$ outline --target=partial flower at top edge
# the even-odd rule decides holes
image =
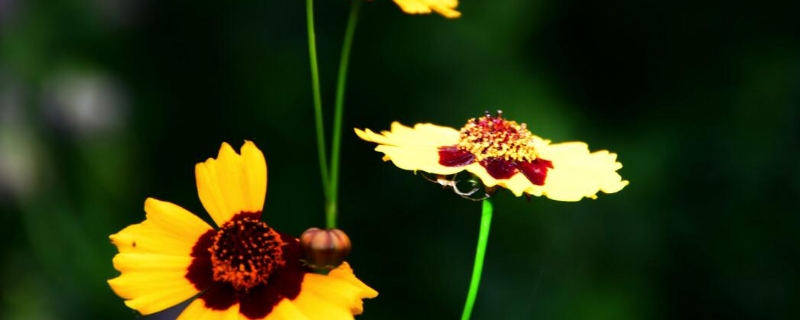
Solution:
[[[458,0],[394,0],[395,3],[405,12],[409,14],[428,14],[434,11],[449,19],[461,17],[461,13],[455,10],[458,5]]]
[[[617,155],[604,150],[591,152],[585,142],[569,142],[553,144],[531,133],[525,125],[504,118],[499,110],[496,116],[487,113],[484,117],[470,119],[460,130],[427,123],[418,124],[411,128],[396,122],[392,123],[391,130],[378,133],[368,130],[355,129],[356,134],[364,140],[379,144],[375,150],[384,154],[384,161],[391,161],[401,169],[426,172],[440,176],[453,175],[464,170],[475,175],[488,189],[497,186],[508,189],[517,196],[524,195],[543,196],[560,201],[578,201],[584,198],[596,199],[598,192],[616,193],[629,184],[617,172],[623,165],[615,160]]]
[[[193,299],[177,319],[308,319],[312,320],[351,319],[364,311],[362,299],[376,297],[378,293],[356,278],[348,263],[343,262],[326,275],[314,273],[303,261],[303,249],[298,239],[273,228],[261,220],[267,181],[267,168],[263,154],[252,142],[246,141],[239,155],[227,143],[223,144],[216,158],[197,164],[195,172],[200,200],[218,228],[214,228],[195,215],[175,204],[150,198],[145,201],[146,221],[126,227],[109,238],[120,252],[113,258],[113,265],[121,274],[108,282],[114,292],[125,300],[126,305],[144,315],[152,314]]]

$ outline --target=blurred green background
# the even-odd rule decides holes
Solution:
[[[729,318],[796,319],[800,315],[799,236],[800,158],[800,29],[797,2],[770,0],[737,4],[724,1],[462,1],[460,19],[406,15],[388,0],[365,3],[354,44],[345,116],[340,225],[355,243],[350,260],[360,278],[380,292],[359,319],[457,319],[465,299],[477,237],[480,206],[381,160],[373,145],[356,139],[351,127],[386,129],[394,119],[409,124],[426,121],[459,128],[468,118],[498,109],[552,141],[583,140],[593,149],[617,152],[630,185],[620,193],[574,203],[512,197],[511,193],[498,193],[483,280],[473,319],[636,319]],[[215,155],[221,142],[229,141],[238,149],[244,139],[253,139],[266,155],[270,173],[264,220],[279,230],[297,235],[308,227],[324,225],[322,189],[318,174],[303,1],[268,1],[0,0],[0,282],[0,319],[131,319],[134,315],[104,282],[117,275],[110,262],[116,251],[107,236],[144,219],[143,202],[147,196],[174,202],[208,219],[196,195],[193,164]],[[348,0],[316,2],[318,40],[324,104],[331,111],[337,64],[349,4]]]

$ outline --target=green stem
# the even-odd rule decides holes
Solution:
[[[313,0],[306,0],[306,13],[309,48],[310,63],[312,82],[313,99],[315,116],[316,134],[321,177],[322,181],[324,194],[327,202],[330,196],[328,183],[329,179],[328,174],[327,154],[326,149],[324,135],[324,130],[319,75],[316,48],[313,8]]]
[[[342,52],[339,66],[336,93],[335,102],[335,112],[333,128],[333,133],[330,178],[328,188],[330,196],[326,208],[326,222],[327,228],[335,228],[336,224],[338,193],[338,186],[342,124],[344,105],[345,90],[350,54],[359,14],[363,0],[353,0],[344,38]]]
[[[493,207],[489,198],[483,200],[481,221],[479,235],[472,276],[466,302],[462,314],[461,320],[469,320],[473,309],[477,294],[484,262],[493,211]]]

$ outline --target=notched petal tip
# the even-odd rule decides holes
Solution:
[[[447,18],[457,18],[462,14],[454,9],[458,6],[458,0],[393,0],[405,13],[412,14],[428,14],[434,11]]]
[[[327,277],[343,280],[356,287],[361,291],[358,295],[360,299],[369,299],[374,298],[378,296],[378,292],[366,284],[355,276],[354,272],[349,263],[345,261],[337,268],[331,270]]]
[[[290,302],[309,319],[353,319],[354,315],[361,314],[364,310],[364,299],[373,298],[378,295],[377,291],[369,287],[356,277],[348,264],[344,261],[339,267],[332,270],[326,275],[311,273],[306,273],[303,278],[302,287],[299,295]]]
[[[266,162],[262,152],[258,149],[252,141],[245,140],[239,155],[228,143],[223,142],[218,155],[216,159],[210,158],[203,163],[199,163],[195,166],[198,194],[205,209],[212,217],[217,225],[221,225],[240,212],[261,212],[266,192],[267,176]]]
[[[234,157],[239,155],[236,152],[230,144],[226,142],[222,142],[216,159],[219,159],[225,157]]]
[[[369,129],[362,130],[357,128],[354,128],[356,135],[363,140],[380,144],[389,144],[390,142],[386,136],[385,138],[385,134],[380,134],[376,133]]]
[[[190,254],[196,239],[212,228],[207,223],[188,211],[174,204],[157,200],[151,198],[146,203],[146,219],[141,223],[130,225],[116,233],[109,236],[111,242],[121,254],[126,253],[156,253],[179,256]]]
[[[623,166],[617,160],[617,155],[606,150],[595,151],[590,153],[588,145],[582,142],[568,142],[550,145],[540,150],[540,156],[547,159],[551,159],[554,167],[548,174],[545,186],[529,188],[526,192],[537,191],[553,200],[574,202],[585,198],[596,199],[599,192],[608,194],[620,191],[628,182],[621,177],[617,171]]]
[[[382,161],[391,161],[399,168],[411,171],[422,171],[434,174],[450,175],[462,171],[463,167],[447,166],[440,163],[441,158],[439,152],[440,148],[457,144],[459,139],[459,131],[452,128],[426,123],[420,123],[410,127],[395,121],[391,123],[390,130],[381,131],[379,134],[367,129],[362,130],[355,127],[355,132],[361,139],[378,144],[374,149],[383,154]]]
[[[384,141],[382,136],[377,134],[369,129],[363,129],[365,130],[357,129],[356,127],[355,131],[356,135],[361,139],[368,142],[381,143]]]
[[[621,177],[620,180],[621,181],[609,183],[605,185],[601,189],[601,191],[607,194],[610,194],[615,193],[620,191],[625,187],[629,185],[631,183],[627,180],[621,180]]]

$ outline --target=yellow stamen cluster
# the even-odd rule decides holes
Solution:
[[[214,280],[229,283],[238,290],[247,290],[259,284],[266,284],[269,277],[273,271],[285,265],[282,252],[280,235],[263,222],[252,219],[246,218],[234,221],[230,221],[223,225],[214,237],[214,242],[210,249]]]
[[[502,113],[498,111],[498,115],[494,117],[489,114],[483,117],[470,119],[460,131],[460,139],[457,147],[473,154],[478,162],[488,158],[501,158],[505,160],[528,162],[536,159],[536,155],[533,141],[533,134],[526,128],[526,124],[519,124],[514,121],[509,121],[502,118]]]

